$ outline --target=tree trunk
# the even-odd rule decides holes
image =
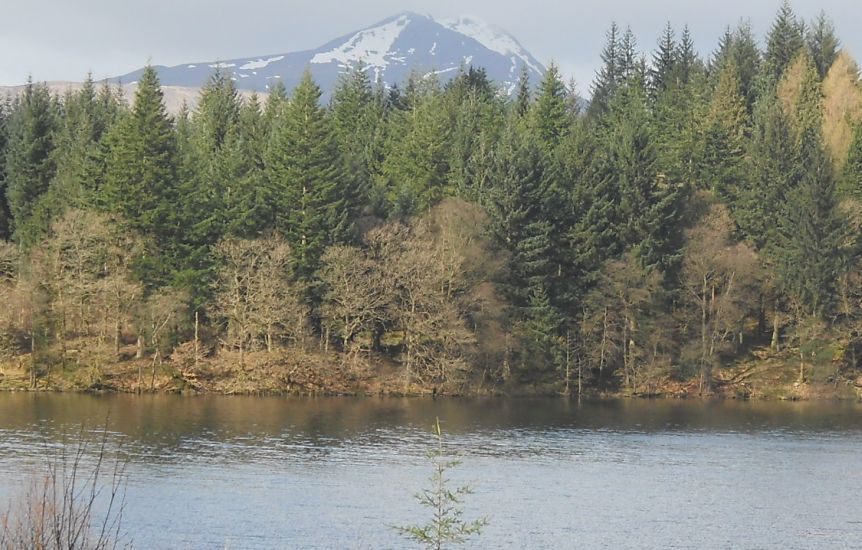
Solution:
[[[773,315],[773,329],[771,341],[771,348],[775,351],[780,351],[780,321],[779,312],[776,306],[776,310]]]

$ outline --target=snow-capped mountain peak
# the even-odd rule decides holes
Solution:
[[[405,12],[334,40],[316,49],[302,52],[277,54],[215,62],[198,62],[169,67],[156,66],[164,85],[191,87],[201,87],[216,68],[228,73],[240,89],[266,91],[279,79],[290,89],[298,83],[305,69],[310,69],[315,79],[326,92],[331,92],[340,74],[362,62],[375,82],[381,80],[388,86],[404,82],[412,72],[428,75],[435,74],[444,80],[456,75],[458,70],[466,66],[483,67],[504,92],[512,93],[523,66],[527,68],[534,83],[541,78],[544,68],[513,36],[472,16],[437,21],[430,15]],[[123,82],[133,82],[139,80],[141,70],[117,78]]]

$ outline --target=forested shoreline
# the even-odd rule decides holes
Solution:
[[[309,74],[290,94],[278,83],[263,97],[241,98],[232,79],[216,71],[194,110],[168,115],[154,68],[146,69],[130,106],[116,87],[87,80],[81,90],[53,96],[45,84],[31,83],[0,110],[0,388],[113,389],[122,391],[512,393],[771,396],[815,396],[823,387],[850,394],[861,384],[862,319],[862,90],[858,66],[841,45],[826,14],[806,24],[784,3],[761,47],[747,24],[729,29],[709,57],[699,56],[687,28],[677,33],[669,24],[655,47],[643,54],[631,31],[611,26],[588,102],[551,66],[539,84],[523,76],[514,96],[507,97],[478,68],[466,67],[448,83],[417,74],[393,89],[372,83],[361,65],[345,74],[327,104]]]

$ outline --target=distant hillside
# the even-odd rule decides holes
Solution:
[[[389,85],[405,82],[412,70],[424,75],[435,73],[444,81],[455,75],[460,68],[469,66],[482,67],[506,94],[513,92],[523,67],[527,67],[532,83],[537,83],[546,70],[512,35],[471,17],[463,17],[453,20],[436,20],[429,16],[406,12],[327,43],[317,49],[301,52],[276,54],[221,61],[195,62],[170,67],[156,66],[163,85],[185,88],[197,88],[203,85],[217,67],[227,71],[240,89],[264,92],[279,79],[290,89],[297,84],[306,68],[310,68],[315,79],[325,92],[331,91],[341,73],[362,61],[373,81],[381,80]],[[143,68],[114,79],[123,82],[137,82]]]

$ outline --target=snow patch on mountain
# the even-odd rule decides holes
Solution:
[[[250,61],[239,67],[239,69],[244,70],[251,70],[265,68],[271,63],[283,60],[285,58],[284,54],[279,56],[272,57],[265,59],[259,59]]]
[[[316,54],[311,60],[311,64],[326,64],[334,61],[343,66],[352,66],[360,61],[364,62],[367,66],[385,68],[388,64],[387,55],[402,32],[410,22],[409,17],[405,14],[385,24],[358,32],[342,45],[330,51]]]
[[[480,19],[470,16],[462,16],[455,19],[445,19],[437,22],[449,29],[472,38],[490,50],[505,56],[515,55],[536,72],[543,72],[540,68],[534,65],[529,56],[521,45],[509,34],[493,27]]]

